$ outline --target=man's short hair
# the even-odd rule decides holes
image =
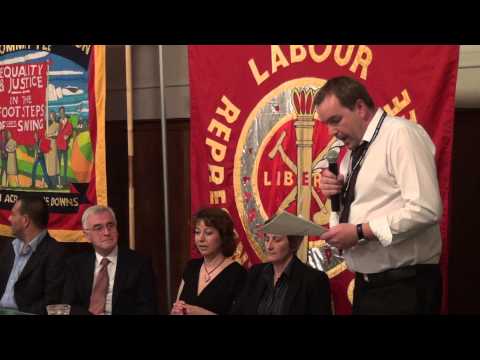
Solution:
[[[335,95],[338,99],[341,105],[353,111],[356,103],[359,99],[363,100],[367,107],[373,110],[375,106],[374,102],[365,87],[361,83],[349,77],[343,76],[329,79],[321,89],[317,93],[314,99],[314,105],[315,107],[322,103],[328,95]]]
[[[110,213],[116,225],[117,223],[116,217],[114,212],[110,207],[101,205],[93,205],[85,210],[82,216],[82,226],[85,231],[88,227],[87,222],[88,224],[88,219],[90,215],[95,214],[106,212]]]
[[[33,194],[20,194],[17,200],[20,204],[19,210],[22,215],[27,215],[36,227],[42,229],[46,229],[48,225],[49,217],[49,213],[48,206],[43,197],[39,195]]]

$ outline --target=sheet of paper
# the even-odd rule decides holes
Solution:
[[[328,230],[324,227],[309,220],[303,218],[284,211],[268,220],[266,224],[262,228],[264,232],[281,235],[302,235],[319,236]]]

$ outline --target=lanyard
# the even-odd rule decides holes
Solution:
[[[343,198],[345,199],[346,195],[351,184],[350,184],[352,177],[352,176],[355,171],[361,164],[367,152],[369,147],[373,142],[377,136],[385,118],[387,114],[384,110],[383,113],[377,125],[373,135],[371,139],[364,148],[359,158],[352,168],[348,175],[345,188],[343,192]],[[353,156],[351,156],[351,161],[353,161]]]

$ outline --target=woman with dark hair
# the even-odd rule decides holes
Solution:
[[[204,208],[195,215],[192,222],[194,224],[195,244],[202,258],[190,260],[185,268],[176,301],[172,307],[171,314],[176,315],[205,315],[228,314],[243,287],[246,277],[246,270],[238,263],[231,259],[236,247],[233,222],[227,212],[219,208]]]
[[[302,241],[303,236],[267,234],[265,238],[265,248],[268,262],[253,266],[249,271],[244,291],[233,309],[233,314],[260,315],[328,315],[332,313],[329,281],[326,274],[301,262],[295,255]]]

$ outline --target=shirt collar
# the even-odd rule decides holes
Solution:
[[[118,244],[112,251],[109,255],[105,256],[100,255],[99,253],[95,252],[96,258],[96,263],[99,264],[103,258],[107,258],[112,264],[116,264],[118,255]]]
[[[370,142],[372,138],[376,128],[384,111],[383,109],[379,108],[378,108],[372,119],[368,125],[366,130],[362,139],[363,141]]]
[[[21,240],[17,238],[14,239],[12,243],[14,248],[15,254],[18,256],[23,249],[31,249],[32,253],[36,251],[37,248],[41,242],[45,237],[47,233],[46,229],[39,232],[27,245],[23,245],[26,244]],[[26,255],[31,252],[29,250],[26,254],[25,252],[24,255]]]
[[[270,263],[263,269],[263,276],[269,281],[273,278],[274,274],[273,265],[274,264]],[[287,266],[286,267],[283,271],[281,277],[285,276],[287,278],[291,277],[292,268],[292,264],[295,260],[296,256],[294,255]]]

